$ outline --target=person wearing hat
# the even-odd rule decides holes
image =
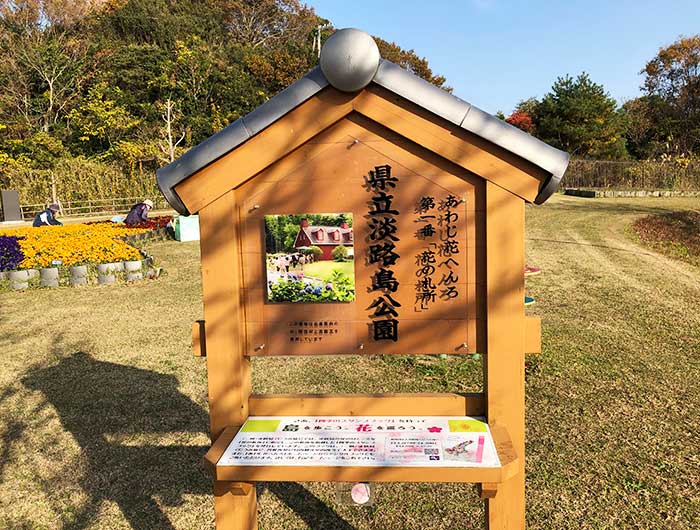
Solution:
[[[142,202],[134,205],[129,212],[124,222],[127,226],[131,225],[135,225],[145,221],[148,219],[148,213],[153,207],[153,201],[147,199]]]
[[[33,227],[48,226],[54,226],[52,225],[62,226],[63,224],[55,218],[56,212],[60,212],[60,207],[57,203],[53,203],[46,209],[36,215],[33,222]]]

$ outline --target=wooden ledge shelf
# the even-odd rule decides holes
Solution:
[[[216,481],[225,482],[290,481],[295,482],[439,482],[470,483],[481,484],[483,497],[494,497],[499,484],[508,480],[517,474],[519,467],[519,460],[507,431],[502,426],[492,425],[489,429],[501,466],[489,467],[465,467],[409,466],[405,467],[355,466],[336,466],[314,465],[303,466],[277,465],[221,465],[220,460],[240,430],[240,426],[227,427],[216,440],[203,459],[204,464]]]

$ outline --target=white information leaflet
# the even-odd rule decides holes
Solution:
[[[483,418],[472,417],[422,416],[382,416],[360,417],[336,416],[305,416],[285,417],[249,417],[219,460],[218,466],[337,466],[426,467],[499,467],[500,463],[488,426]]]

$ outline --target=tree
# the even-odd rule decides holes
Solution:
[[[147,44],[156,45],[165,49],[172,49],[176,40],[183,40],[190,36],[197,36],[214,41],[220,41],[226,36],[222,21],[224,14],[218,0],[105,0],[105,5],[99,15],[95,17],[93,30],[95,37],[110,44]]]
[[[185,138],[185,131],[181,130],[179,134],[179,138],[175,141],[174,132],[176,136],[178,133],[174,131],[176,120],[178,122],[175,104],[169,96],[162,105],[162,118],[164,122],[162,133],[163,138],[165,143],[160,146],[162,151],[167,157],[164,161],[169,164],[175,160],[175,150]]]
[[[139,119],[129,113],[120,101],[122,93],[119,88],[109,87],[103,81],[89,88],[87,95],[80,105],[71,111],[69,117],[80,133],[80,140],[84,142],[92,141],[96,143],[95,148],[100,151],[111,149],[140,123]]]
[[[619,109],[615,100],[606,93],[602,85],[595,84],[585,72],[574,79],[568,76],[558,78],[553,85],[550,93],[546,94],[537,107],[537,115],[536,136],[548,143],[579,157],[590,158],[622,158],[627,155],[624,135],[626,128],[626,118],[624,112]]]
[[[235,43],[253,48],[263,47],[294,46],[301,46],[310,44],[311,32],[319,21],[312,8],[305,5],[296,0],[224,0],[222,3],[225,27],[230,33]]]
[[[628,127],[625,135],[629,152],[632,157],[639,159],[655,158],[667,154],[678,151],[678,147],[674,140],[674,134],[675,122],[672,116],[673,112],[668,103],[658,96],[642,96],[623,103],[623,108],[627,115]]]
[[[7,21],[24,26],[29,24],[47,26],[60,26],[65,28],[80,22],[90,13],[100,9],[103,3],[99,0],[24,0],[20,1],[12,0],[0,0],[0,17]]]
[[[652,138],[651,142],[664,142],[667,150],[677,154],[695,152],[700,152],[700,35],[681,37],[675,42],[660,49],[658,53],[645,67],[641,72],[645,77],[642,88],[647,98],[635,106],[635,110],[640,111],[645,105],[647,112],[646,117],[651,123],[651,127],[661,127],[665,129],[666,138]]]
[[[0,72],[0,77],[4,80],[6,111],[11,107],[12,121],[20,121],[28,131],[40,129],[47,133],[63,119],[78,96],[89,72],[88,59],[90,52],[88,43],[65,29],[55,26],[44,26],[40,23],[30,21],[24,26],[3,19],[4,30],[0,35],[0,52],[4,59]]]
[[[55,173],[64,197],[100,198],[138,189],[148,194],[157,192],[153,173],[157,167],[254,109],[304,75],[318,63],[317,50],[312,45],[319,25],[321,41],[331,36],[334,27],[299,0],[0,0],[0,177],[22,191],[23,200],[36,203],[45,199],[42,171]],[[384,56],[443,88],[444,77],[433,75],[426,60],[411,50],[377,39]],[[297,232],[299,218],[275,229],[275,237],[284,248],[290,248]],[[91,174],[103,184],[89,185]],[[339,219],[322,219],[334,225]]]
[[[446,79],[444,76],[434,75],[428,63],[427,59],[419,57],[413,49],[409,50],[405,50],[395,43],[386,41],[376,36],[374,37],[382,57],[396,64],[431,83],[452,93],[452,88],[445,85]]]

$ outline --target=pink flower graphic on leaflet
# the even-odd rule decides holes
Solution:
[[[438,433],[442,431],[442,428],[433,426],[434,427],[429,427],[428,430],[429,432]]]

